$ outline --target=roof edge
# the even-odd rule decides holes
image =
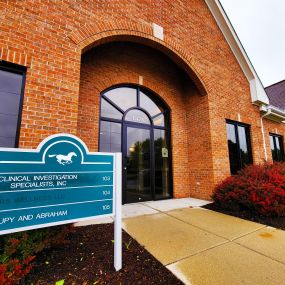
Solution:
[[[281,80],[266,87],[265,86],[265,90],[274,86],[277,85],[281,84],[281,83],[285,82],[285,79],[284,79],[282,80]]]
[[[222,6],[218,0],[205,0],[205,1],[224,36],[232,51],[236,58],[250,85],[252,103],[256,105],[269,105],[269,99],[259,78],[253,66],[242,45],[233,27],[224,10]]]
[[[270,105],[268,106],[262,106],[261,105],[260,110],[262,117],[262,118],[266,118],[272,121],[280,123],[284,123],[285,121],[285,110],[283,110],[274,106]]]

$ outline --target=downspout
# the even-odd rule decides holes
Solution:
[[[260,120],[261,122],[261,130],[263,139],[263,143],[265,158],[266,163],[268,160],[268,156],[266,147],[265,134],[264,129],[263,118],[271,114],[271,109],[270,109],[263,115],[262,115]]]

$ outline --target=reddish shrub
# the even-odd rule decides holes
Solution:
[[[36,230],[0,236],[0,285],[4,284],[7,285],[17,284],[23,277],[29,273],[32,268],[32,263],[35,258],[37,253],[48,247],[65,243],[66,241],[65,237],[71,231],[71,226],[65,226],[63,227],[59,227],[47,228]]]
[[[35,255],[21,261],[18,259],[10,259],[4,264],[0,264],[0,284],[10,285],[15,284],[22,278],[29,273],[32,268],[32,262],[35,257]]]
[[[231,176],[226,179],[216,187],[212,196],[213,200],[223,208],[234,210],[247,209],[254,211],[261,215],[280,216],[285,216],[285,163],[275,163],[277,164],[254,165],[249,166],[240,171],[237,175]]]

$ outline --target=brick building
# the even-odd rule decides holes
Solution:
[[[209,199],[214,185],[246,164],[283,159],[283,145],[285,110],[277,106],[272,106],[259,79],[218,1],[214,0],[185,0],[177,1],[155,0],[96,0],[92,1],[82,0],[1,0],[0,8],[0,147],[34,148],[49,135],[57,133],[69,133],[79,136],[87,145],[91,151],[123,151],[123,159],[124,203],[173,197],[193,197]]]

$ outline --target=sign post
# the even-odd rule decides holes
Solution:
[[[114,266],[117,272],[118,271],[122,268],[122,212],[121,208],[122,202],[122,154],[120,153],[116,153],[115,156],[115,186],[116,184],[115,191],[115,211],[114,232]]]
[[[114,227],[115,251],[114,265],[116,270],[120,270],[122,266],[122,225],[121,221],[122,163],[121,153],[91,153],[80,139],[72,135],[64,134],[50,136],[44,140],[36,150],[0,148],[0,234],[5,234],[46,227],[65,224],[102,217],[113,216],[115,220]]]

